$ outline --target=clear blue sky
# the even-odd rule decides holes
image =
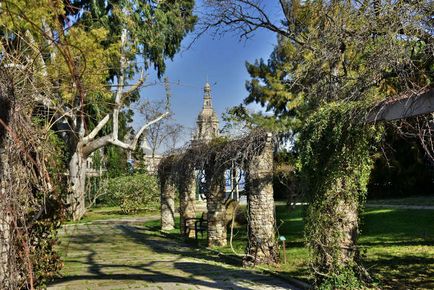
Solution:
[[[191,42],[193,35],[188,36],[183,40],[181,51],[174,57],[173,61],[168,60],[165,75],[170,79],[172,95],[171,106],[176,122],[190,128],[194,128],[197,116],[202,107],[203,87],[207,79],[212,87],[213,104],[220,120],[220,126],[222,126],[221,115],[228,108],[240,104],[247,95],[244,82],[250,79],[245,67],[245,61],[252,62],[260,58],[268,59],[277,40],[276,34],[265,30],[258,30],[248,41],[241,41],[237,35],[226,34],[221,37],[213,39],[210,34],[206,34],[199,38],[188,50],[187,47]],[[165,95],[163,81],[154,86],[143,88],[141,92],[142,98],[147,98],[151,100],[164,99]],[[155,72],[148,70],[148,80],[153,81],[157,80]],[[139,119],[133,126],[138,127]]]

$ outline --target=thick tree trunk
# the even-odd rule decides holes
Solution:
[[[187,174],[184,179],[181,183],[179,188],[180,202],[180,224],[181,234],[185,233],[190,237],[194,236],[194,231],[188,230],[194,228],[194,220],[188,220],[189,219],[195,218],[196,214],[195,205],[195,185],[196,179],[195,181],[194,171]],[[187,221],[187,232],[185,228],[186,223],[186,219]]]
[[[160,198],[161,206],[161,230],[165,231],[169,231],[174,229],[175,225],[175,192],[176,192],[174,183],[170,177],[167,177],[162,180],[161,181],[161,200]],[[160,175],[160,179],[164,178]]]
[[[83,158],[78,150],[77,150],[72,157],[69,164],[70,188],[71,191],[68,197],[67,202],[69,206],[69,211],[71,216],[74,221],[80,220],[86,212],[85,201],[85,193],[86,171],[86,158]]]
[[[358,255],[356,244],[358,233],[358,222],[359,202],[357,197],[352,197],[342,198],[345,196],[347,189],[342,181],[338,179],[335,186],[325,198],[312,202],[308,209],[308,219],[305,226],[309,229],[309,245],[314,256],[313,266],[315,273],[319,273],[315,279],[320,282],[327,275],[334,275],[351,268],[356,264],[355,260]]]
[[[260,154],[252,157],[248,169],[247,181],[249,190],[248,195],[248,218],[249,222],[248,227],[248,240],[247,254],[244,260],[246,265],[262,263],[271,264],[278,262],[279,253],[277,243],[275,239],[275,208],[273,194],[272,178],[273,162],[273,151],[271,139],[271,135],[268,135],[265,146]]]
[[[210,174],[206,173],[206,177],[208,189],[207,201],[207,205],[208,233],[208,247],[219,246],[226,246],[227,244],[226,214],[226,207],[224,203],[225,199],[224,184],[224,173]]]

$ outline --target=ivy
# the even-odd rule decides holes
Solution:
[[[358,230],[358,213],[363,208],[372,164],[371,154],[381,139],[382,127],[367,124],[363,122],[366,105],[354,102],[345,103],[339,102],[332,102],[323,106],[310,116],[301,132],[298,145],[300,154],[298,163],[303,183],[303,189],[309,201],[309,206],[306,213],[305,238],[311,254],[311,267],[315,275],[315,281],[317,286],[328,288],[358,288],[355,281],[363,282],[365,273],[358,260],[359,255],[356,245]]]

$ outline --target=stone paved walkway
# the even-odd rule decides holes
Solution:
[[[211,255],[175,240],[158,236],[144,228],[137,225],[112,222],[111,224],[88,224],[65,227],[62,239],[62,251],[65,263],[63,271],[63,278],[57,280],[47,288],[51,290],[66,289],[191,289],[297,289],[284,281],[275,277],[223,263],[219,257]]]

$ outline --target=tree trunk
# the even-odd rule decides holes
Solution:
[[[83,158],[78,149],[72,157],[69,164],[70,188],[71,192],[68,196],[67,202],[69,206],[69,211],[71,216],[74,221],[80,220],[86,212],[85,201],[85,192],[86,170],[86,158]]]
[[[248,195],[248,218],[249,222],[248,227],[248,240],[247,254],[244,260],[245,265],[264,263],[271,264],[278,262],[279,255],[278,246],[275,237],[275,208],[273,194],[272,178],[273,160],[273,151],[271,139],[271,135],[268,135],[264,148],[260,154],[252,157],[248,167],[247,181],[249,190]]]
[[[160,175],[161,185],[161,200],[160,198],[161,206],[161,230],[165,231],[169,231],[174,229],[175,225],[175,192],[176,192],[174,183],[170,177],[165,177],[165,178]]]
[[[345,184],[341,179],[337,179],[334,188],[321,200],[313,201],[308,209],[306,224],[308,231],[309,246],[312,252],[314,258],[312,266],[316,273],[321,273],[316,276],[316,280],[319,285],[326,275],[335,275],[341,272],[352,268],[356,263],[355,259],[358,255],[356,244],[358,233],[358,222],[359,202],[357,197],[351,197],[343,198],[347,190]]]
[[[206,172],[206,181],[208,188],[207,200],[207,204],[208,234],[208,247],[219,246],[226,246],[227,244],[226,214],[226,207],[224,203],[225,199],[224,184],[224,173],[210,174]]]
[[[180,200],[180,227],[182,236],[185,233],[190,237],[194,236],[194,231],[190,230],[194,228],[194,220],[188,220],[189,219],[195,218],[196,214],[195,207],[195,182],[196,182],[194,174],[194,169],[192,172],[187,174],[181,182],[179,190]],[[186,232],[185,226],[185,222],[187,218],[187,230]]]

